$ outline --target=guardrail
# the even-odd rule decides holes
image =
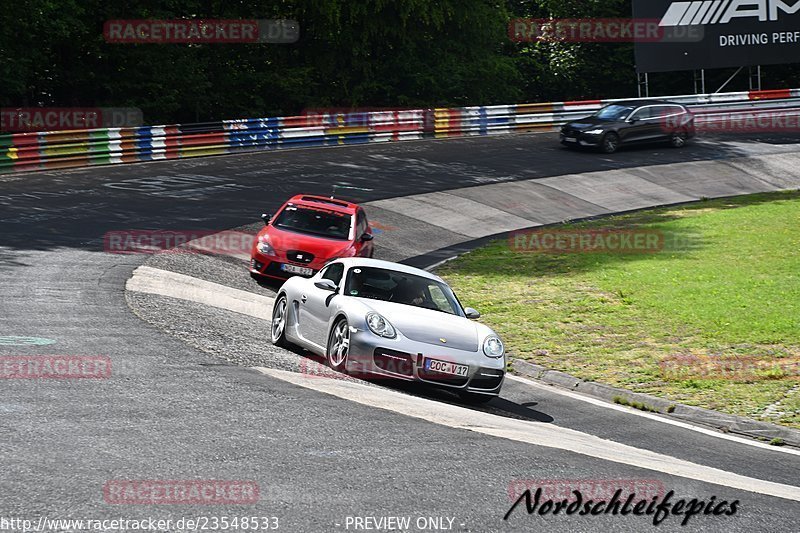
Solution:
[[[549,131],[566,122],[592,113],[603,106],[621,99],[469,107],[449,109],[419,109],[344,113],[332,112],[302,116],[231,120],[205,123],[12,134],[0,136],[0,173],[16,172],[138,162],[289,148],[360,144],[418,139],[501,134],[530,131]],[[800,109],[800,89],[774,90],[664,97],[669,100],[691,106],[694,112],[707,115],[779,109],[785,111]]]

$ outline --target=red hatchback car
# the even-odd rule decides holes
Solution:
[[[255,278],[262,276],[280,279],[286,279],[294,275],[311,276],[331,260],[344,257],[372,257],[374,250],[372,231],[363,208],[354,203],[332,198],[308,195],[296,195],[285,203],[273,217],[262,215],[266,225],[259,233],[251,251],[250,273]]]

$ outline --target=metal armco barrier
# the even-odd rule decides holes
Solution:
[[[4,173],[138,162],[289,148],[359,144],[433,138],[504,134],[529,131],[550,131],[566,122],[592,113],[603,106],[620,99],[469,107],[448,109],[424,109],[320,114],[292,117],[228,120],[207,123],[11,134],[0,136],[0,174]],[[784,112],[800,110],[800,89],[675,96],[662,98],[690,106],[697,115],[707,115],[780,110]]]

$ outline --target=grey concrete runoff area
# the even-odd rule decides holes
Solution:
[[[709,161],[677,163],[640,168],[602,171],[463,188],[369,202],[367,206],[376,217],[393,228],[391,237],[384,245],[391,249],[392,258],[400,260],[416,256],[426,256],[437,250],[466,241],[563,221],[593,217],[657,206],[689,202],[704,199],[800,188],[800,154],[789,153],[740,158],[723,161]],[[445,241],[426,239],[420,236],[436,235],[440,232],[447,236]]]
[[[654,145],[609,155],[561,150],[554,135],[520,135],[259,154],[4,176],[0,180],[0,356],[61,355],[108,356],[112,371],[106,379],[50,380],[4,379],[0,391],[0,416],[4,462],[0,483],[0,518],[48,522],[55,519],[172,519],[169,531],[190,531],[184,519],[243,516],[276,517],[281,531],[301,532],[374,530],[491,532],[496,531],[793,531],[800,522],[800,451],[789,446],[778,448],[699,425],[614,405],[536,380],[509,378],[501,397],[480,408],[466,408],[447,392],[422,387],[333,377],[309,354],[273,348],[267,338],[268,312],[275,287],[257,285],[246,275],[241,257],[194,254],[121,255],[103,252],[106,232],[135,229],[256,231],[258,214],[274,209],[288,196],[297,192],[330,193],[332,184],[348,186],[348,197],[364,203],[378,230],[376,256],[426,266],[495,235],[518,229],[658,205],[800,187],[798,138],[772,136],[751,140],[729,137],[701,138],[682,151]],[[602,513],[588,516],[526,512],[524,502],[505,518],[522,486],[561,491],[576,489],[608,501],[617,487],[632,486],[642,494],[716,506],[736,512],[713,514],[669,515],[656,527],[653,515]],[[139,480],[223,480],[256,483],[258,498],[212,503],[147,501],[119,502],[109,497],[108,484]]]

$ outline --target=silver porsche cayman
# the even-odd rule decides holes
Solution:
[[[473,320],[481,316],[476,310],[462,307],[452,290],[442,279],[424,270],[385,261],[362,258],[347,258],[332,261],[311,278],[292,277],[281,287],[276,297],[272,315],[271,342],[276,345],[295,344],[325,358],[332,369],[361,376],[380,376],[397,379],[423,382],[455,390],[467,402],[486,402],[499,394],[505,375],[506,360],[502,340],[488,327]]]

